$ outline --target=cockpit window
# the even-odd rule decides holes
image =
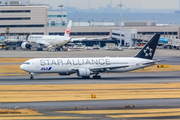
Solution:
[[[28,62],[26,62],[23,64],[30,65],[30,63]]]

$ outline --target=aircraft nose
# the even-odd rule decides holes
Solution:
[[[25,70],[24,65],[22,65],[21,64],[20,69]]]

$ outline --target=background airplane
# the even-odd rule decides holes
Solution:
[[[66,30],[64,36],[54,35],[31,35],[29,36],[27,41],[23,42],[21,46],[22,49],[31,49],[31,48],[33,44],[37,44],[39,45],[38,50],[42,51],[44,49],[40,46],[44,46],[48,48],[48,51],[57,51],[56,47],[57,48],[60,49],[60,47],[64,46],[66,43],[76,41],[80,41],[88,39],[88,40],[99,39],[104,39],[110,37],[110,36],[102,38],[103,37],[99,38],[88,38],[90,39],[86,38],[71,38],[70,35],[71,30],[72,20],[70,20]]]
[[[48,48],[48,51],[56,51],[55,47],[56,49],[56,47],[60,47],[67,43],[72,39],[69,37],[71,29],[72,21],[70,21],[65,32],[64,36],[54,35],[31,35],[29,36],[27,41],[22,43],[21,48],[24,49],[31,49],[31,46],[34,44],[39,44],[38,50],[44,50],[41,47],[41,45],[43,45]]]

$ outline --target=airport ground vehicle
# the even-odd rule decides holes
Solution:
[[[0,44],[0,49],[6,49],[6,44],[2,43],[4,44]]]

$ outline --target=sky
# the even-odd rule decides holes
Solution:
[[[30,3],[39,3],[50,4],[54,9],[58,8],[58,5],[62,4],[66,6],[68,5],[70,7],[76,7],[78,9],[86,9],[93,8],[97,9],[99,7],[105,7],[109,4],[110,6],[112,3],[112,7],[118,6],[116,5],[121,2],[119,1],[122,1],[123,5],[124,5],[123,8],[128,9],[128,8],[132,9],[136,8],[134,9],[179,9],[179,2],[180,0],[29,0],[32,2]]]

